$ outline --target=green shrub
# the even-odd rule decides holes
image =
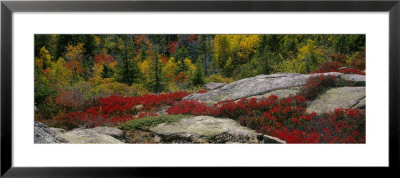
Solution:
[[[217,74],[213,74],[205,78],[206,83],[214,82],[219,83],[229,83],[233,82],[233,79],[232,78],[222,77],[221,75]]]
[[[178,114],[180,115],[164,115],[160,116],[146,117],[139,119],[135,119],[127,122],[118,126],[119,129],[128,130],[144,130],[148,128],[148,127],[155,126],[162,123],[168,123],[177,121],[181,119],[191,117],[190,115],[182,115]]]
[[[63,108],[57,104],[56,105],[55,99],[51,97],[47,97],[45,101],[40,105],[36,106],[35,111],[35,116],[34,116],[36,120],[47,120],[52,119],[56,116],[57,116],[59,112],[61,112]]]

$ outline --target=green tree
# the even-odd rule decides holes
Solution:
[[[233,61],[231,57],[229,57],[223,68],[223,72],[226,77],[232,77],[234,69]]]
[[[205,56],[202,58],[202,62],[204,67],[204,72],[207,77],[208,73],[208,63],[210,55],[211,50],[210,41],[210,35],[199,35],[200,42],[199,46],[198,51],[199,54],[203,54]]]
[[[103,69],[101,73],[101,77],[104,78],[111,78],[113,75],[114,74],[113,69],[108,66],[109,65],[101,64],[103,65]]]
[[[48,79],[46,77],[39,66],[35,65],[34,87],[34,92],[35,106],[42,105],[46,99],[48,97],[52,96],[56,96],[57,93],[56,90],[50,87]]]
[[[134,60],[130,59],[124,59],[123,62],[119,63],[118,62],[117,69],[116,81],[130,85],[134,83],[139,83],[141,78],[141,73],[137,63]],[[105,75],[102,74],[103,79]],[[105,67],[103,70],[104,71]]]
[[[165,86],[165,79],[161,76],[162,69],[161,65],[160,58],[166,57],[165,54],[166,56],[167,47],[166,49],[167,41],[165,35],[149,35],[148,37],[150,41],[149,45],[151,53],[150,56],[152,59],[151,74],[151,76],[155,77],[151,77],[149,85],[148,83],[148,88],[152,91],[158,93],[164,90]]]
[[[121,59],[117,66],[117,72],[116,81],[129,85],[140,82],[141,76],[141,74],[137,61],[133,60],[133,48],[134,50],[133,40],[131,35],[121,35],[116,38],[118,43],[116,45],[116,49],[121,52]]]
[[[183,46],[181,47],[175,52],[174,57],[177,60],[178,64],[178,69],[176,70],[177,74],[181,72],[186,72],[188,69],[184,62],[185,59],[189,57],[189,53],[187,47]]]
[[[205,84],[205,80],[204,78],[202,62],[201,60],[197,60],[196,65],[196,67],[192,74],[191,79],[190,77],[191,85],[197,87],[201,86]]]

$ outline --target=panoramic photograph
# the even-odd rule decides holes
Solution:
[[[34,34],[34,144],[302,144],[307,143],[366,144],[366,58],[366,34],[72,34]]]

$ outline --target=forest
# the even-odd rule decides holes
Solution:
[[[94,127],[100,125],[111,125],[115,126],[130,120],[157,115],[155,111],[163,105],[173,105],[189,94],[208,92],[202,87],[209,82],[222,83],[229,83],[262,74],[291,73],[298,73],[302,74],[334,72],[365,75],[366,36],[362,34],[213,34],[109,34],[76,34],[72,35],[56,34],[35,34],[34,39],[34,78],[35,120],[42,122],[50,126],[63,128],[68,130],[79,127]],[[145,107],[139,111],[129,111],[134,107],[141,104]],[[191,114],[176,111],[172,114]],[[205,107],[200,104],[195,107]]]

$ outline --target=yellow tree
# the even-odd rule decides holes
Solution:
[[[47,49],[44,47],[43,46],[40,50],[39,55],[39,57],[35,58],[35,65],[39,67],[40,69],[45,70],[49,67],[50,63],[50,61],[52,57],[49,53]]]
[[[306,44],[299,48],[297,58],[298,60],[303,62],[306,64],[306,68],[305,71],[298,71],[304,73],[309,73],[310,71],[315,69],[324,62],[324,57],[322,56],[326,56],[323,49],[316,46],[314,41],[310,39],[308,39]]]
[[[73,74],[72,70],[69,69],[71,68],[66,67],[67,65],[63,58],[59,58],[56,62],[51,62],[51,66],[50,66],[49,70],[46,75],[50,84],[55,88],[59,89],[64,88],[69,85],[70,85]]]
[[[231,47],[230,51],[232,52],[233,62],[235,65],[239,65],[244,64],[250,61],[251,57],[256,53],[260,42],[260,36],[258,35],[229,35],[230,47]]]
[[[237,35],[216,35],[214,40],[215,52],[215,60],[219,67],[225,71],[230,71],[232,72],[225,72],[226,74],[229,73],[233,72],[231,71],[241,65],[248,63],[251,59],[257,52],[257,50],[260,44],[260,35],[243,35],[239,34]],[[231,60],[227,66],[227,63],[229,58]],[[231,69],[225,69],[225,67],[229,67]]]
[[[215,54],[214,58],[219,67],[222,68],[225,66],[226,62],[230,56],[231,54],[230,47],[230,43],[227,35],[216,35],[214,39]]]
[[[82,69],[82,64],[81,64],[84,59],[84,56],[85,50],[83,47],[84,44],[82,43],[78,43],[77,45],[73,45],[69,44],[66,48],[66,55],[65,53],[66,61],[66,65],[73,73],[73,77],[74,81],[78,81],[82,75],[83,72],[85,72],[83,68]]]
[[[146,83],[150,81],[151,73],[152,60],[151,59],[147,59],[139,63],[139,68],[145,79],[144,83]]]
[[[167,81],[168,82],[172,81],[175,77],[177,72],[176,73],[177,67],[178,67],[177,62],[176,62],[174,57],[171,57],[166,64],[162,69],[162,75]]]

